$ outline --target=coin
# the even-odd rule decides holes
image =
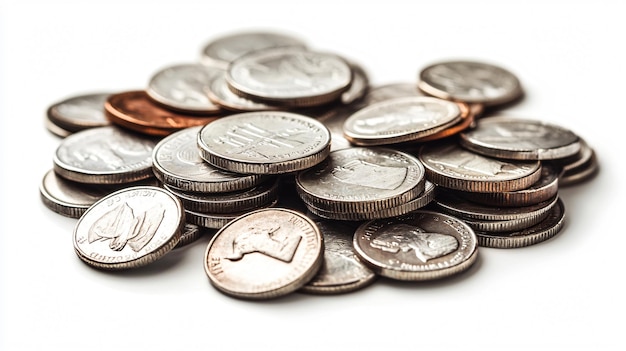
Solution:
[[[218,231],[211,240],[206,250],[204,263],[205,271],[212,285],[225,294],[239,298],[252,299],[267,299],[280,297],[298,290],[314,277],[322,265],[324,246],[323,237],[315,222],[302,214],[291,210],[280,208],[255,210],[230,222]]]
[[[420,70],[418,88],[427,94],[444,99],[469,103],[478,103],[486,106],[501,105],[515,100],[521,97],[523,92],[518,78],[508,70],[499,66],[484,62],[468,61],[442,61],[430,65]]]
[[[113,184],[128,183],[148,178],[153,176],[152,165],[152,152],[157,140],[143,135],[133,133],[114,126],[92,128],[77,132],[63,139],[57,148],[53,160],[53,168],[57,175],[70,180],[82,183],[103,184]]]
[[[473,229],[462,221],[452,216],[432,211],[418,210],[413,213],[397,217],[369,221],[361,224],[354,234],[353,243],[356,253],[361,260],[379,275],[398,280],[415,281],[421,281],[439,279],[460,273],[468,269],[476,260],[478,254],[477,245],[477,239]]]
[[[79,219],[74,228],[73,237],[75,252],[82,261],[95,268],[110,270],[130,269],[146,265],[160,258],[170,251],[179,241],[184,224],[183,209],[181,202],[175,197],[162,188],[147,186],[138,186],[123,189],[106,196],[89,208]]]
[[[213,114],[221,112],[220,106],[213,103],[209,98],[206,92],[212,77],[223,74],[223,70],[194,63],[186,63],[167,66],[162,68],[152,75],[146,88],[146,92],[149,97],[166,108],[184,113],[201,114]]]
[[[226,81],[225,73],[214,76],[210,81],[208,90],[206,92],[209,99],[216,104],[226,109],[232,110],[236,112],[245,112],[260,111],[279,110],[284,109],[278,105],[274,105],[252,100],[234,93],[230,88]]]
[[[136,90],[112,94],[107,100],[104,106],[107,118],[116,125],[144,134],[159,136],[166,136],[174,132],[188,127],[205,125],[218,119],[218,116],[203,116],[184,114],[178,113],[164,108],[149,98],[146,92],[142,90]]]
[[[546,160],[563,158],[574,155],[580,150],[581,146],[580,138],[567,128],[537,120],[504,116],[491,116],[477,120],[476,127],[465,131],[460,134],[459,142],[463,147],[486,156],[501,158],[521,160]]]
[[[52,123],[60,128],[69,132],[74,132],[89,128],[105,126],[111,124],[104,114],[104,104],[110,93],[108,92],[95,92],[71,96],[60,101],[53,103],[47,110],[47,117]]]
[[[186,246],[198,240],[204,236],[204,235],[210,231],[206,228],[190,223],[186,223],[183,229],[180,239],[174,249],[178,249],[182,247]]]
[[[341,102],[346,105],[354,103],[362,99],[366,94],[369,88],[369,78],[368,74],[362,66],[353,61],[350,61],[349,64],[352,71],[352,80],[350,85],[348,89],[344,91],[340,98]]]
[[[342,58],[336,55],[322,52],[283,47],[252,52],[237,59],[230,64],[227,71],[226,80],[231,89],[236,93],[250,99],[270,103],[301,107],[318,106],[339,99],[342,93],[349,88],[352,81],[352,70],[349,64]]]
[[[203,127],[198,134],[198,145],[200,149],[200,156],[206,161],[219,168],[245,174],[283,174],[309,168],[324,160],[328,155],[330,147],[330,132],[322,123],[310,117],[294,113],[281,111],[237,113],[220,119]]]
[[[390,83],[374,86],[369,89],[363,100],[363,107],[371,105],[380,102],[396,98],[406,97],[425,96],[418,88],[416,83],[408,82],[397,82],[393,83]]]
[[[216,229],[220,229],[231,221],[250,212],[250,210],[239,211],[237,212],[222,213],[202,212],[185,209],[185,217],[187,222],[206,228]],[[279,200],[275,199],[268,203],[260,206],[257,208],[260,209],[276,207]]]
[[[53,122],[48,118],[44,119],[44,124],[47,130],[51,133],[59,137],[64,138],[72,134],[74,132],[65,129],[59,126]]]

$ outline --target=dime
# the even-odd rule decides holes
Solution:
[[[56,102],[47,109],[47,117],[52,123],[60,128],[69,132],[74,132],[89,128],[105,126],[111,124],[104,114],[104,104],[110,93],[106,92],[97,92],[72,96],[61,101]]]
[[[385,145],[404,142],[414,141],[441,131],[461,121],[463,114],[467,115],[470,111],[465,106],[463,110],[460,104],[432,97],[407,97],[391,99],[371,105],[360,110],[348,117],[343,126],[344,136],[352,143],[358,145]]]
[[[73,239],[75,251],[79,258],[92,267],[108,270],[116,270],[134,268],[148,264],[160,258],[171,250],[179,241],[184,224],[183,209],[181,202],[175,197],[162,188],[147,186],[139,186],[122,189],[106,196],[89,208],[79,219],[73,231]]]
[[[57,175],[67,179],[82,183],[105,184],[113,184],[128,183],[148,178],[153,176],[152,165],[152,152],[157,140],[141,135],[135,134],[114,126],[106,126],[83,130],[66,137],[57,148],[53,160],[54,166],[53,168]]]
[[[460,143],[463,147],[486,156],[501,158],[521,160],[545,160],[565,158],[576,154],[581,148],[580,138],[574,132],[562,127],[537,120],[499,116],[478,119],[475,127],[460,134]]]
[[[197,144],[198,133],[203,126],[196,126],[183,129],[164,138],[154,147],[152,158],[154,175],[165,184],[184,191],[199,192],[230,192],[250,188],[260,183],[265,177],[257,175],[234,173],[217,168],[203,160],[200,156]]]
[[[104,105],[107,118],[115,124],[125,128],[145,134],[159,136],[166,136],[174,132],[188,127],[205,125],[220,118],[216,116],[201,116],[178,113],[168,109],[164,108],[149,98],[146,92],[142,90],[130,91],[112,94]]]
[[[236,59],[250,52],[265,49],[281,47],[294,47],[305,48],[306,44],[300,39],[294,36],[283,33],[267,32],[262,31],[246,32],[245,31],[223,35],[212,40],[203,48],[201,59],[203,64],[223,69],[227,69],[230,63]]]
[[[425,167],[427,179],[439,186],[458,190],[476,192],[498,192],[511,191],[528,188],[541,177],[541,163],[537,161],[515,161],[503,160],[484,156],[465,149],[454,143],[442,143],[428,143],[419,148],[418,157]]]
[[[348,89],[352,81],[352,70],[350,66],[343,58],[332,54],[285,47],[256,51],[248,54],[233,61],[227,71],[226,81],[235,93],[254,100],[270,103],[301,107],[305,107],[321,105],[338,99],[344,91]]]
[[[354,252],[352,241],[353,234],[356,229],[354,225],[350,225],[344,222],[334,221],[319,219],[313,219],[323,236],[324,244],[324,258],[323,263],[317,274],[299,290],[301,292],[315,294],[335,294],[346,293],[361,289],[376,281],[377,275],[365,265],[359,261]]]
[[[418,196],[424,189],[424,166],[413,156],[396,150],[385,148],[368,148],[361,147],[338,150],[331,152],[328,159],[316,166],[298,173],[296,177],[296,184],[299,195],[305,203],[326,211],[337,212],[374,212],[401,205]]]
[[[302,214],[288,209],[274,208],[254,211],[241,216],[227,224],[214,235],[206,250],[204,263],[205,271],[214,287],[227,295],[248,299],[268,299],[286,295],[299,289],[312,279],[322,265],[324,246],[323,237],[315,222]]]
[[[419,281],[438,279],[454,275],[466,270],[477,260],[477,239],[473,229],[462,221],[452,216],[427,210],[419,210],[413,213],[402,216],[371,221],[361,224],[354,234],[353,243],[356,253],[361,260],[379,275],[398,280]]]
[[[213,103],[209,98],[206,92],[209,87],[210,80],[215,76],[223,74],[223,70],[199,64],[178,64],[165,67],[156,72],[150,79],[146,91],[147,95],[152,99],[167,108],[185,113],[204,114],[213,114],[221,112],[220,106]]]
[[[296,171],[312,167],[325,159],[328,155],[330,147],[330,132],[322,123],[310,117],[294,113],[279,111],[270,111],[266,112],[252,112],[236,114],[222,118],[203,127],[198,134],[198,145],[200,149],[200,156],[206,161],[217,167],[238,173],[249,174],[282,174]]]
[[[518,78],[511,72],[501,67],[484,62],[464,61],[445,61],[429,65],[420,71],[418,85],[419,89],[429,95],[444,99],[469,103],[478,103],[486,106],[501,105],[520,98],[523,92]]]

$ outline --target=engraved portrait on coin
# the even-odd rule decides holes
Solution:
[[[423,229],[416,226],[400,223],[389,227],[381,234],[371,241],[370,246],[384,251],[396,254],[400,252],[404,253],[413,252],[420,261],[425,263],[431,259],[443,256],[457,249],[458,243],[454,236],[435,233],[428,233]]]

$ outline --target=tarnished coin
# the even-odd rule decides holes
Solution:
[[[255,299],[268,299],[286,295],[299,289],[312,279],[322,265],[324,248],[323,237],[315,222],[302,214],[291,210],[280,208],[253,211],[230,222],[216,233],[208,245],[205,255],[204,266],[210,281],[221,292],[238,298]]]
[[[53,168],[57,175],[67,179],[82,183],[105,184],[113,184],[128,183],[148,178],[153,176],[152,165],[152,151],[157,142],[154,138],[129,132],[114,126],[92,128],[77,132],[63,139],[57,148],[53,158],[54,167]]]
[[[492,157],[521,160],[546,160],[563,158],[574,155],[580,150],[581,146],[580,138],[570,130],[560,126],[536,120],[503,116],[495,116],[478,119],[475,128],[463,132],[459,135],[460,144],[464,147],[477,153]]]
[[[47,118],[55,125],[62,129],[70,132],[74,132],[89,128],[105,126],[109,125],[110,121],[106,117],[104,111],[104,104],[110,93],[106,92],[97,92],[95,93],[90,93],[73,96],[54,103],[47,110]]]
[[[456,142],[427,143],[419,149],[418,157],[425,167],[427,179],[439,186],[458,190],[476,192],[499,192],[519,190],[527,188],[537,181],[541,175],[541,163],[537,161],[509,161],[483,156],[461,147]]]
[[[358,145],[385,145],[397,143],[414,141],[441,131],[461,121],[463,115],[467,115],[470,111],[466,106],[445,100],[431,97],[416,97],[396,98],[374,104],[360,110],[348,117],[343,126],[344,136],[352,143]]]
[[[410,214],[392,218],[374,220],[361,224],[354,234],[353,242],[356,253],[361,260],[379,275],[398,280],[419,281],[438,279],[457,274],[468,269],[476,260],[478,253],[477,249],[478,245],[476,236],[472,228],[460,220],[452,216],[432,211],[419,210]]]
[[[530,246],[547,240],[553,237],[560,232],[564,224],[565,218],[565,210],[563,202],[560,198],[551,210],[546,218],[538,224],[522,230],[502,233],[498,233],[479,231],[475,231],[478,238],[478,242],[480,247],[503,248],[516,248]]]
[[[282,33],[262,31],[241,31],[243,32],[232,33],[212,39],[202,50],[201,61],[204,65],[212,66],[223,69],[227,69],[230,63],[236,59],[250,52],[265,49],[281,47],[293,47],[306,48],[305,42],[301,39],[286,33]]]
[[[301,107],[307,107],[321,105],[339,99],[342,93],[349,88],[352,81],[352,69],[345,59],[333,54],[292,48],[277,48],[252,52],[233,61],[227,70],[226,81],[233,91],[238,94],[254,100],[270,103]]]
[[[146,265],[160,258],[174,248],[180,238],[185,223],[182,204],[177,198],[162,188],[147,186],[140,186],[126,188],[108,195],[97,202],[86,211],[79,219],[73,232],[73,239],[75,251],[80,259],[89,265],[99,269],[116,270],[134,268]]]
[[[214,121],[219,118],[218,116],[194,115],[180,113],[167,109],[156,103],[142,90],[129,91],[112,94],[107,100],[105,104],[105,111],[107,118],[115,124],[120,126],[143,134],[159,136],[166,136],[179,130],[194,126],[202,126]]]
[[[359,260],[354,252],[352,240],[356,226],[344,222],[318,219],[313,219],[323,235],[324,241],[324,258],[323,263],[317,274],[306,284],[298,291],[302,292],[316,294],[337,294],[351,292],[366,287],[375,281],[377,277],[375,273],[362,263]]]
[[[198,192],[212,192],[216,193],[229,192],[250,188],[260,183],[265,177],[258,175],[234,173],[217,168],[203,160],[200,156],[197,144],[198,133],[203,126],[196,126],[183,129],[164,138],[155,146],[152,157],[154,174],[165,184],[185,191]]]
[[[420,70],[418,88],[429,95],[444,99],[469,103],[478,103],[487,106],[501,105],[515,100],[521,97],[523,93],[520,82],[516,76],[508,70],[486,62],[466,61],[445,61],[432,64]]]
[[[416,157],[396,150],[385,148],[368,148],[360,147],[333,151],[325,161],[316,166],[298,173],[296,179],[297,190],[304,202],[322,210],[337,212],[374,212],[401,205],[412,199],[416,198],[424,189],[425,178],[423,165]]]
[[[330,148],[330,132],[322,123],[310,117],[294,113],[279,111],[241,113],[225,117],[203,127],[198,134],[198,145],[200,149],[200,156],[206,161],[217,167],[238,173],[251,174],[284,174],[312,167],[322,161],[328,156]]]
[[[167,108],[187,113],[202,114],[210,114],[222,112],[220,106],[213,103],[209,98],[206,92],[213,77],[219,75],[224,75],[224,70],[200,64],[190,63],[188,64],[178,64],[165,67],[156,72],[150,79],[146,89],[147,95],[152,99]]]

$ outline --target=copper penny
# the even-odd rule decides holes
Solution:
[[[111,122],[123,127],[145,134],[160,136],[166,136],[176,131],[195,126],[205,125],[219,118],[219,116],[203,116],[183,114],[171,111],[162,107],[151,100],[145,91],[141,90],[129,91],[113,94],[109,96],[104,105],[106,116]]]

